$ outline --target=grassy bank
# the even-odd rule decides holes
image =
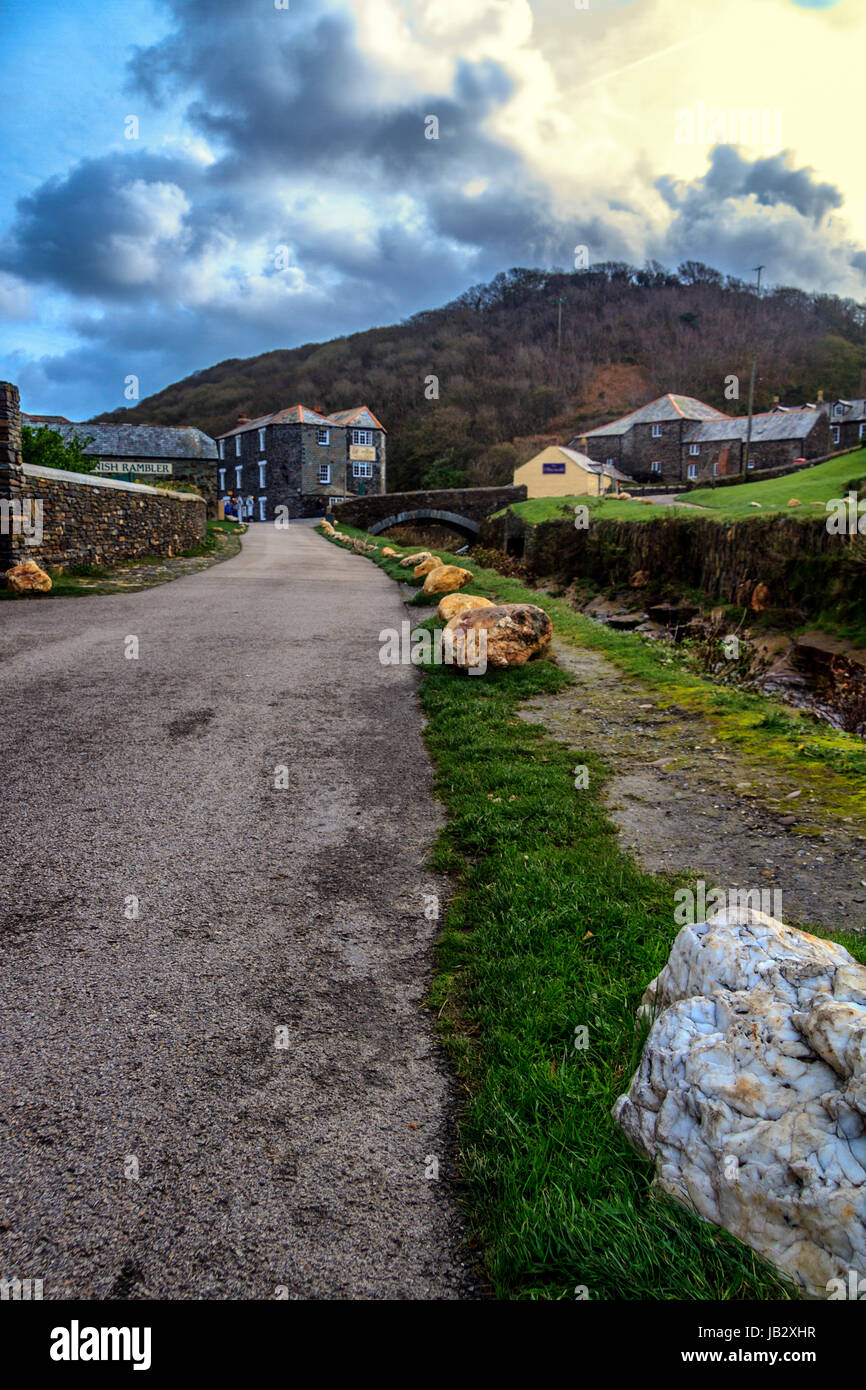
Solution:
[[[775,1299],[792,1297],[792,1291],[745,1246],[651,1191],[651,1168],[632,1151],[609,1117],[614,1100],[627,1086],[643,1045],[634,1014],[647,983],[664,964],[677,929],[673,921],[674,881],[644,873],[621,851],[598,798],[607,772],[591,748],[573,753],[516,717],[523,699],[560,689],[569,678],[550,661],[471,679],[444,667],[428,667],[422,689],[437,791],[449,814],[434,860],[456,885],[441,939],[433,1005],[467,1095],[459,1133],[469,1226],[498,1298],[572,1299],[584,1288],[590,1299]],[[626,634],[610,633],[557,601],[464,559],[476,574],[470,590],[498,600],[539,602],[551,613],[559,637],[600,647],[627,673],[652,681],[663,698],[690,700],[732,733],[771,741],[777,758],[795,755],[798,730],[771,702],[722,691],[682,670],[677,657]],[[815,759],[820,773],[848,794],[857,783],[855,767]],[[590,789],[574,790],[574,768],[579,762],[590,767]],[[862,756],[862,743],[841,736],[836,755]],[[395,562],[374,557],[393,578],[408,579]],[[588,1028],[588,1048],[575,1048],[575,1028]]]
[[[730,520],[777,511],[800,517],[825,516],[826,501],[846,496],[850,486],[866,475],[866,448],[792,474],[772,479],[720,487],[705,487],[680,494],[677,501],[670,506],[685,517],[700,515],[693,508],[701,508],[721,520]],[[511,506],[512,511],[534,525],[569,513],[579,504],[588,505],[591,517],[599,519],[646,521],[658,516],[661,509],[655,504],[633,500],[576,496],[532,499]],[[788,508],[791,498],[801,502],[800,508]]]

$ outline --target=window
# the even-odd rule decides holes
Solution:
[[[719,474],[719,465],[717,461],[713,463],[713,476],[718,478]]]
[[[754,459],[751,456],[748,461],[748,470],[754,469],[755,465]]]
[[[259,452],[264,452],[265,448],[265,443],[266,429],[264,427],[258,429],[258,446]]]
[[[837,403],[834,407],[834,413],[836,416],[840,416],[844,414],[845,407],[841,403]]]
[[[218,450],[220,459],[224,459],[225,455],[224,447],[225,443],[224,439],[219,439],[219,446]]]
[[[614,457],[610,457],[606,459],[606,467],[614,467]]]
[[[866,433],[866,424],[859,424],[859,435],[858,437],[862,439]]]
[[[650,465],[651,471],[652,473],[659,474],[661,471],[661,462],[658,460],[653,460]]]
[[[353,461],[353,477],[358,478],[372,478],[373,474],[373,467],[371,462],[365,462]]]
[[[352,445],[372,446],[374,442],[373,434],[373,430],[353,429],[352,434]]]
[[[839,443],[841,431],[839,426],[832,426],[831,429],[833,441],[835,443]]]
[[[239,434],[235,436],[236,446],[236,456],[239,457],[241,456],[241,435]]]
[[[326,463],[321,463],[318,468],[318,480],[320,484],[330,484],[330,465]]]
[[[697,465],[693,464],[689,464],[687,468],[687,475],[689,480],[695,480],[697,477]]]
[[[694,456],[698,456],[700,453],[700,444],[691,444],[689,449],[690,455]]]
[[[323,446],[329,445],[329,428],[319,428],[316,432],[316,441],[318,445]]]
[[[651,432],[653,438],[658,438],[662,436],[662,426],[659,424],[653,424]]]
[[[224,493],[225,490],[225,483],[226,469],[222,468],[218,470],[219,474],[219,490]]]
[[[265,487],[267,461],[265,460],[258,461],[259,479],[259,487]]]
[[[263,496],[258,497],[259,509],[259,521],[266,521],[266,508],[267,498]]]
[[[237,489],[240,489],[242,481],[242,477],[243,465],[237,465],[234,470],[236,475],[236,481],[235,485]]]

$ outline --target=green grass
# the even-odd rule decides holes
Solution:
[[[666,961],[675,933],[672,879],[644,873],[621,851],[598,798],[607,772],[592,750],[570,751],[515,716],[520,701],[561,689],[570,678],[552,663],[541,662],[475,679],[435,665],[427,668],[422,689],[428,745],[436,765],[436,791],[448,810],[448,822],[437,843],[433,866],[450,875],[455,886],[441,937],[432,1003],[467,1096],[460,1122],[460,1153],[469,1228],[497,1298],[570,1300],[584,1286],[590,1299],[787,1299],[795,1292],[733,1236],[698,1221],[651,1189],[652,1168],[633,1151],[611,1120],[611,1106],[630,1081],[644,1040],[634,1015],[645,987]],[[791,754],[801,729],[767,700],[746,701],[691,676],[636,637],[600,629],[559,602],[462,558],[476,574],[469,590],[503,601],[537,601],[550,612],[560,637],[601,647],[629,673],[655,682],[663,696],[690,694],[721,722],[744,720]],[[590,790],[574,789],[574,766],[590,767]],[[377,560],[393,578],[412,579],[396,560]],[[590,1029],[586,1051],[574,1048],[576,1026]],[[865,944],[837,936],[861,956]]]
[[[721,487],[707,487],[680,494],[679,501],[706,509],[719,519],[734,519],[779,510],[798,517],[825,517],[825,502],[833,498],[842,498],[866,473],[866,448],[780,478]],[[567,515],[573,517],[576,504],[588,505],[591,518],[619,520],[650,520],[669,510],[637,501],[576,497],[530,499],[513,505],[510,509],[533,525]],[[682,517],[693,518],[702,514],[674,503],[674,508]],[[790,498],[798,498],[803,505],[799,508],[788,508]],[[751,506],[752,502],[761,502],[761,508]]]

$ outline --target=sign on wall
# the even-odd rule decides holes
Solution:
[[[128,459],[124,460],[103,460],[97,465],[95,472],[101,474],[123,474],[127,473],[169,475],[173,474],[173,466],[171,462],[142,461]]]
[[[350,461],[351,460],[376,462],[376,450],[375,446],[370,446],[350,445],[349,452]]]
[[[543,474],[565,474],[565,463],[542,463],[542,470]]]

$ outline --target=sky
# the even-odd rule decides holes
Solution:
[[[131,403],[214,363],[391,323],[440,304],[511,266],[574,268],[576,262],[700,260],[748,280],[759,263],[766,282],[866,299],[866,166],[859,140],[866,5],[858,0],[442,0],[0,0],[0,151],[0,377],[19,383],[24,410],[78,419]]]

